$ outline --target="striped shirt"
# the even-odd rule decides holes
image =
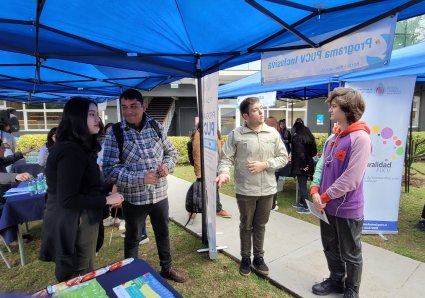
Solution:
[[[123,131],[123,138],[122,163],[120,163],[118,145],[112,129],[105,138],[103,160],[103,169],[106,181],[117,185],[119,191],[129,203],[136,205],[143,205],[156,203],[167,198],[167,181],[166,177],[160,178],[160,183],[148,185],[144,184],[144,175],[146,171],[152,170],[156,170],[163,164],[167,167],[170,173],[174,170],[177,160],[177,151],[167,137],[161,125],[157,123],[162,133],[162,137],[158,136],[155,128],[150,125],[149,121],[151,118],[145,113],[142,122],[142,129],[139,131],[131,127],[124,121],[121,122],[121,128]]]

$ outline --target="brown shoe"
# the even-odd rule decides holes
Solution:
[[[165,278],[172,280],[179,283],[183,283],[187,281],[187,277],[184,274],[180,273],[174,269],[172,268],[171,268],[167,270],[163,269],[161,269],[160,275]]]
[[[224,218],[231,218],[232,216],[231,214],[223,209],[219,211],[215,214],[218,216]]]

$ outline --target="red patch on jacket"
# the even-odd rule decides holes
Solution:
[[[335,158],[338,160],[343,161],[345,159],[347,152],[345,150],[339,149],[336,153]]]

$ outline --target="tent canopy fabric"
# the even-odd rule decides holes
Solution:
[[[139,1],[129,0],[115,1],[93,0],[3,0],[0,12],[0,49],[34,56],[36,64],[49,62],[52,58],[126,69],[141,70],[173,77],[199,77],[218,70],[260,59],[260,53],[264,51],[317,47],[380,19],[398,12],[398,21],[425,13],[425,0],[377,0],[371,1],[349,0],[297,0],[289,1],[267,0],[171,0]]]
[[[261,85],[261,73],[259,72],[250,76],[228,84],[219,87],[219,98],[226,98],[272,91],[277,91],[277,94],[282,97],[295,98],[287,95],[297,92],[297,96],[303,96],[303,91],[307,90],[306,97],[315,98],[314,93],[310,93],[309,90],[316,90],[317,96],[326,96],[328,89],[328,83],[332,83],[331,90],[337,86],[339,81],[361,81],[378,79],[397,76],[410,75],[418,75],[418,81],[424,81],[425,75],[425,41],[418,44],[403,48],[393,51],[391,60],[388,66],[366,70],[358,71],[341,76],[308,78],[301,80],[268,85]]]
[[[103,96],[96,94],[90,94],[85,92],[77,91],[74,93],[58,93],[44,92],[38,93],[26,92],[15,90],[0,90],[0,100],[4,100],[9,101],[27,103],[46,103],[63,104],[67,102],[71,98],[77,96],[82,96],[90,99],[98,103],[101,103],[109,101],[116,100],[118,96]]]
[[[40,64],[38,68],[36,62],[33,56],[29,55],[0,50],[0,88],[31,92],[32,93],[48,92],[53,93],[76,93],[77,91],[81,94],[98,94],[104,96],[116,96],[120,94],[123,88],[134,88],[146,90],[150,90],[158,85],[172,82],[181,78],[140,71],[122,69],[57,59],[40,60]]]
[[[261,85],[261,71],[242,79],[220,86],[218,97],[223,98],[235,97],[244,95],[248,95],[266,92],[277,91],[277,96],[281,97],[299,99],[320,97],[323,96],[327,96],[329,82],[331,85],[331,89],[336,87],[338,84],[338,80],[331,77],[324,77],[312,78],[276,84],[265,85]]]

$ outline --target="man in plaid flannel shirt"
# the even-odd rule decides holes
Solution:
[[[112,129],[106,137],[104,144],[104,155],[103,170],[107,181],[116,185],[120,193],[124,196],[123,211],[126,227],[124,246],[124,258],[138,258],[138,253],[140,229],[149,215],[156,239],[161,268],[161,275],[177,282],[184,282],[187,278],[172,268],[168,225],[169,219],[169,207],[167,193],[167,174],[174,170],[177,160],[177,151],[167,137],[161,125],[146,114],[142,94],[134,89],[128,89],[120,95],[120,103],[124,119],[120,124],[123,134],[122,158],[120,162],[118,141]]]

